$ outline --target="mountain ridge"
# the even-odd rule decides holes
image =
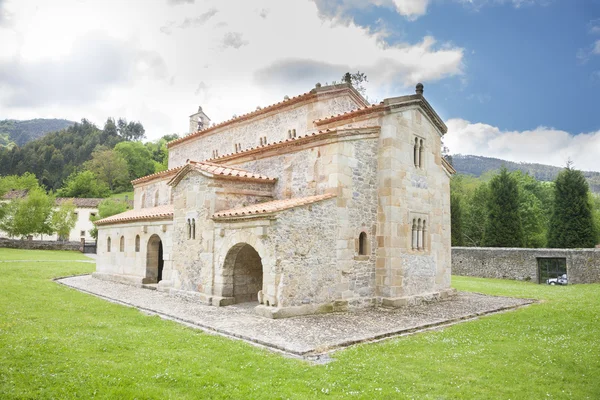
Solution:
[[[514,171],[519,170],[525,173],[528,173],[538,181],[553,181],[559,173],[565,167],[558,167],[544,164],[521,162],[514,162],[490,157],[456,154],[451,156],[453,166],[459,174],[460,173],[480,177],[483,173],[500,169],[504,164],[509,171]],[[600,172],[594,171],[582,171],[582,172],[588,183],[593,193],[600,193]]]
[[[0,121],[0,147],[10,147],[14,145],[22,146],[31,141],[44,137],[46,134],[62,130],[74,125],[76,122],[63,119],[53,119],[35,118],[37,119],[25,120],[5,119]]]

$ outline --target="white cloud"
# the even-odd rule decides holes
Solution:
[[[333,18],[337,18],[346,19],[349,11],[354,10],[359,10],[374,7],[381,7],[391,9],[410,20],[414,20],[421,16],[426,14],[430,0],[314,0],[322,16]]]
[[[592,54],[599,55],[600,55],[600,40],[598,40],[593,44]]]
[[[200,104],[215,123],[279,100],[286,95],[295,95],[309,90],[317,82],[339,80],[344,72],[362,70],[369,76],[368,93],[371,98],[379,99],[413,92],[413,84],[422,80],[425,84],[450,77],[463,76],[463,48],[439,43],[429,36],[416,43],[386,44],[384,32],[372,32],[353,23],[342,24],[320,18],[315,2],[302,1],[256,0],[252,2],[225,0],[147,2],[142,0],[132,0],[125,3],[66,0],[40,3],[34,0],[14,0],[10,5],[12,28],[0,32],[3,50],[0,54],[0,115],[9,118],[61,117],[76,120],[85,117],[101,126],[109,115],[143,122],[150,138],[173,132],[186,133],[187,118]],[[99,46],[88,39],[92,33],[107,46]]]
[[[548,164],[563,167],[568,159],[573,160],[577,169],[600,171],[600,163],[597,158],[600,153],[600,131],[575,135],[564,131],[551,128],[539,127],[533,130],[521,131],[503,131],[496,127],[481,123],[474,123],[461,119],[451,119],[446,122],[449,131],[444,137],[444,142],[452,154],[462,154],[477,155],[498,158],[518,162],[526,162]]]

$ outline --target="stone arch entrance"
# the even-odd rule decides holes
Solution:
[[[261,258],[256,250],[250,245],[246,243],[238,243],[231,248],[227,253],[223,267],[224,280],[223,293],[223,297],[233,297],[235,303],[258,301],[258,292],[262,290],[263,280],[263,270]]]
[[[158,235],[154,234],[149,238],[146,255],[146,275],[142,283],[158,283],[162,279],[163,265],[164,267],[163,250],[162,241]]]

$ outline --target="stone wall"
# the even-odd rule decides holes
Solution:
[[[163,276],[164,284],[169,281],[173,254],[172,249],[172,220],[162,221],[142,221],[120,224],[98,226],[97,259],[95,277],[115,280],[117,276],[119,281],[135,284],[141,284],[147,273],[148,246],[151,238],[158,236],[162,242],[164,263]],[[120,245],[121,237],[123,237],[124,243],[122,252]],[[139,237],[139,247],[136,248],[137,237]],[[110,237],[110,249],[107,243]]]
[[[81,242],[63,242],[53,241],[31,240],[24,240],[0,238],[0,248],[26,249],[31,250],[57,250],[80,251],[81,246]]]
[[[296,130],[297,135],[304,135],[309,130],[314,131],[313,121],[320,118],[342,113],[358,108],[359,106],[353,98],[347,95],[337,97],[325,98],[308,103],[300,103],[287,109],[272,112],[248,121],[239,122],[199,137],[192,140],[173,145],[169,150],[169,168],[177,167],[185,164],[186,160],[202,161],[213,158],[213,151],[217,150],[219,156],[236,153],[235,144],[240,144],[242,150],[259,147],[261,143],[260,138],[266,137],[267,143],[274,143],[288,139],[288,130]]]
[[[565,258],[569,283],[600,283],[600,249],[537,249],[452,247],[452,274],[457,275],[491,278],[521,280],[539,282],[537,258]]]
[[[171,187],[166,184],[173,176],[168,176],[161,179],[156,179],[146,183],[139,184],[134,187],[134,208],[137,209],[154,207],[160,205],[172,204]]]
[[[383,117],[379,142],[378,165],[378,196],[377,234],[378,248],[376,270],[376,281],[377,295],[383,297],[384,304],[399,305],[411,302],[413,297],[425,294],[442,293],[450,289],[450,223],[449,178],[441,163],[441,133],[418,106],[393,112]],[[412,244],[412,219],[427,220],[427,229],[423,234],[423,248],[414,248]],[[424,142],[421,166],[415,166],[414,151],[415,137]]]

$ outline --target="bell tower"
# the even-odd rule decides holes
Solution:
[[[197,112],[189,116],[189,132],[190,134],[195,132],[209,127],[211,121],[209,117],[203,112],[202,107],[199,106]]]

